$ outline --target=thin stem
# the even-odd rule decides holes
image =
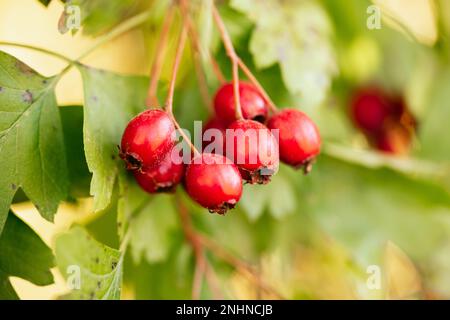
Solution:
[[[221,84],[225,83],[225,78],[217,62],[211,53],[208,49],[204,50],[201,45],[199,38],[198,33],[188,11],[188,0],[180,0],[180,6],[184,20],[187,26],[189,34],[194,50],[199,53],[200,57],[206,55],[206,59],[210,61],[212,65],[212,69],[216,77]]]
[[[240,58],[238,58],[238,63],[243,72],[252,83],[260,92],[261,94],[267,102],[269,107],[272,112],[276,112],[277,111],[277,107],[276,106],[269,96],[265,90],[250,70]]]
[[[176,52],[175,57],[172,73],[171,80],[170,79],[169,89],[165,105],[165,109],[171,118],[176,128],[182,137],[184,141],[188,144],[190,148],[194,153],[196,155],[200,155],[200,153],[195,147],[187,136],[182,129],[176,120],[173,113],[173,99],[175,87],[176,80],[179,67],[186,41],[187,37],[187,30],[185,24],[183,24]]]
[[[47,54],[55,57],[67,62],[71,63],[74,61],[68,57],[62,54],[48,50],[47,49],[31,45],[18,43],[0,41],[0,45],[11,46],[29,49]]]
[[[284,299],[282,295],[260,278],[257,271],[256,271],[249,265],[243,261],[237,258],[231,254],[221,246],[215,242],[211,239],[203,235],[197,234],[198,239],[201,244],[223,260],[232,266],[240,273],[244,275],[247,275],[249,279],[262,289],[268,293],[273,295],[280,299]]]
[[[187,28],[183,25],[179,39],[178,45],[176,51],[175,58],[173,66],[171,79],[170,81],[168,93],[165,105],[166,110],[169,114],[173,114],[173,99],[176,81],[178,71],[179,67],[186,41],[187,37]]]
[[[87,56],[99,47],[104,44],[110,41],[128,31],[134,28],[147,21],[151,13],[151,9],[141,13],[127,20],[115,28],[110,32],[98,38],[98,40],[79,56],[75,61],[79,61]]]
[[[157,97],[157,88],[161,73],[162,69],[162,62],[167,44],[170,28],[172,24],[173,18],[175,11],[175,7],[172,5],[170,5],[162,26],[159,40],[156,47],[156,51],[154,59],[152,65],[150,76],[150,82],[146,102],[146,106],[150,108],[159,105]]]
[[[239,69],[238,62],[239,58],[236,53],[232,44],[232,42],[224,24],[216,7],[213,4],[212,8],[213,16],[225,47],[226,52],[232,63],[233,86],[235,105],[235,111],[237,119],[243,119],[242,109],[241,107],[239,89]]]

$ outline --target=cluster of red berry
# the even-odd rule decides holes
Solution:
[[[174,161],[171,156],[176,143],[175,133],[177,129],[171,116],[165,111],[158,109],[150,109],[138,115],[129,122],[122,137],[120,156],[126,163],[127,169],[131,170],[140,186],[149,193],[172,192],[181,181],[190,197],[202,206],[213,212],[223,214],[229,209],[234,207],[241,197],[243,182],[263,184],[268,183],[272,174],[277,170],[280,160],[296,168],[302,167],[309,171],[311,162],[319,154],[321,141],[318,129],[310,118],[299,110],[287,109],[275,112],[269,117],[268,103],[256,86],[243,82],[238,84],[242,118],[237,118],[233,83],[227,83],[220,87],[214,99],[215,116],[206,125],[203,130],[217,129],[224,134],[214,137],[223,139],[222,143],[226,152],[208,152],[205,142],[201,153],[194,148],[189,157],[189,162],[185,164]],[[256,139],[248,139],[250,131],[257,131]],[[276,136],[271,132],[277,132]]]
[[[375,87],[366,87],[355,92],[351,104],[351,113],[354,123],[365,135],[371,146],[383,152],[400,155],[408,153],[416,127],[416,122],[413,116],[406,106],[404,99],[400,96],[396,96],[386,93],[382,89]]]

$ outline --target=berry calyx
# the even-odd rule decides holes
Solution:
[[[279,149],[281,161],[296,168],[304,167],[305,173],[311,171],[311,165],[316,156],[320,153],[321,139],[318,128],[308,116],[299,110],[291,109],[284,109],[271,117],[268,121],[267,125],[270,130],[279,129]]]
[[[143,168],[150,168],[160,163],[165,157],[167,152],[173,148],[175,141],[175,128],[171,119],[167,113],[158,109],[151,109],[143,112],[132,119],[128,124],[123,134],[121,143],[120,156],[126,163],[127,170],[139,170]]]
[[[133,173],[136,180],[143,190],[149,193],[173,193],[183,177],[184,171],[184,164],[180,161],[179,163],[172,160],[171,152],[168,152],[162,161],[157,165],[148,169],[134,171]]]
[[[257,121],[263,123],[267,120],[268,111],[267,102],[254,85],[244,82],[239,82],[239,94],[243,118]],[[236,120],[235,103],[233,85],[232,83],[226,83],[217,92],[214,99],[214,106],[217,117],[226,125],[228,125]]]
[[[233,161],[238,166],[244,180],[252,184],[265,184],[269,182],[273,174],[277,171],[279,163],[279,157],[278,144],[275,138],[265,125],[252,120],[237,120],[229,126],[226,133],[227,145],[227,155],[233,155]],[[231,140],[234,143],[230,144]]]
[[[233,208],[239,200],[242,194],[242,180],[238,168],[228,159],[221,155],[206,153],[195,157],[191,161],[187,167],[185,177],[185,187],[187,192],[192,199],[202,206],[206,208],[212,213],[225,214],[228,210]]]

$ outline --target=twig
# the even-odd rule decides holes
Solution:
[[[10,42],[0,41],[0,46],[2,45],[7,46],[11,46],[16,47],[29,49],[47,54],[55,57],[70,63],[73,63],[73,60],[68,57],[56,52],[51,51],[44,48],[39,47],[31,45],[18,43]]]
[[[159,40],[157,44],[156,49],[154,60],[152,64],[150,76],[150,82],[146,102],[146,107],[154,107],[159,105],[156,92],[162,69],[162,60],[164,56],[170,29],[173,19],[175,8],[173,5],[170,5],[162,26]]]
[[[200,155],[200,153],[194,146],[189,138],[184,132],[176,120],[173,113],[173,99],[175,87],[176,80],[179,67],[186,41],[187,37],[187,27],[183,24],[178,44],[176,51],[175,58],[173,66],[172,74],[169,86],[169,90],[164,108],[171,118],[176,128],[183,139],[189,146],[192,152],[196,155]]]
[[[250,70],[240,58],[238,58],[238,63],[243,72],[252,83],[260,92],[261,94],[267,102],[269,107],[272,112],[276,112],[277,111],[277,107],[276,106],[269,96],[265,90]]]
[[[235,268],[237,272],[241,273],[243,275],[247,275],[248,279],[254,282],[255,284],[268,293],[273,295],[280,299],[284,299],[282,295],[260,278],[257,271],[253,269],[250,265],[232,255],[228,251],[218,244],[209,238],[203,235],[197,234],[198,239],[203,246],[208,249],[223,260]]]
[[[234,256],[221,246],[206,236],[199,233],[194,229],[189,213],[178,197],[177,201],[178,211],[180,217],[182,228],[186,238],[193,248],[194,252],[202,252],[206,249],[230,265],[234,267],[236,271],[243,275],[244,275],[256,285],[266,292],[280,299],[284,299],[282,295],[269,285],[259,276],[257,271],[247,264]],[[215,287],[213,277],[211,265],[207,265],[206,270],[206,277],[212,290]]]
[[[207,59],[211,62],[213,71],[216,77],[221,84],[225,83],[225,78],[217,62],[211,53],[208,49],[204,50],[201,45],[197,31],[188,11],[188,0],[180,0],[180,7],[188,29],[188,31],[194,50],[200,54],[200,56],[205,55]]]
[[[243,117],[240,100],[239,87],[239,68],[238,64],[239,58],[236,53],[232,44],[232,42],[224,24],[217,9],[213,3],[212,8],[213,16],[225,47],[226,52],[232,63],[233,86],[235,105],[236,119],[243,119]]]

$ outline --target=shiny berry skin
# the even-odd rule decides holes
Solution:
[[[381,131],[386,120],[392,112],[389,98],[380,90],[376,88],[367,88],[357,92],[352,100],[351,109],[352,117],[357,127],[369,133],[377,133]]]
[[[291,109],[284,109],[269,118],[267,125],[270,130],[279,129],[279,149],[281,161],[296,168],[303,167],[306,173],[311,169],[311,164],[315,157],[320,153],[321,139],[318,128],[308,116],[299,110]]]
[[[203,150],[210,145],[209,149],[211,152],[209,153],[218,153],[224,156],[225,152],[225,141],[226,127],[223,122],[216,118],[210,118],[206,123],[203,128],[202,136],[202,140]],[[217,148],[222,145],[222,152],[217,152],[220,150],[212,150],[213,146]],[[207,131],[211,129],[215,129],[218,131]],[[217,143],[216,141],[217,138]]]
[[[242,194],[242,180],[238,168],[228,159],[221,155],[206,153],[194,157],[186,168],[185,181],[185,188],[190,197],[199,204],[213,212],[220,214],[225,214],[228,209],[232,209],[239,200]]]
[[[132,170],[151,168],[161,162],[169,151],[173,148],[175,141],[175,128],[171,119],[167,113],[158,109],[151,109],[143,112],[132,119],[128,124],[123,134],[121,144],[120,156],[126,163],[127,169]]]
[[[230,125],[227,129],[227,154],[239,168],[243,179],[252,184],[265,184],[269,182],[272,175],[277,171],[279,163],[279,157],[278,144],[275,138],[265,125],[252,120],[237,120]]]
[[[157,165],[143,171],[137,170],[133,172],[136,180],[143,190],[149,193],[161,193],[165,192],[170,193],[174,192],[177,186],[183,178],[184,170],[184,164],[172,161],[171,152],[168,152],[162,161]]]
[[[266,121],[268,113],[268,109],[266,101],[254,85],[244,82],[239,82],[239,88],[240,100],[243,118],[257,121],[263,123]],[[236,118],[233,84],[231,83],[227,83],[218,90],[214,99],[214,106],[217,117],[226,125],[230,124],[237,119]]]

